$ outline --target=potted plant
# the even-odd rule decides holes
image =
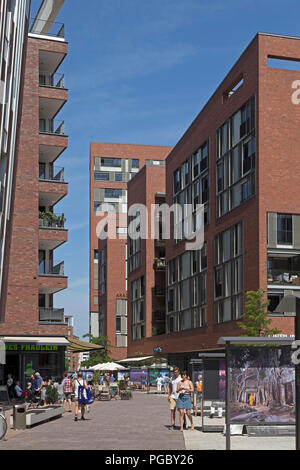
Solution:
[[[132,397],[132,392],[129,390],[120,390],[120,394],[121,400],[130,400]]]
[[[54,386],[50,385],[46,387],[46,403],[49,404],[54,404],[58,401],[59,395],[58,396],[58,391]]]

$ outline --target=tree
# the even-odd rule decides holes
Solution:
[[[245,332],[245,336],[252,336],[256,337],[265,336],[263,337],[276,335],[282,332],[276,328],[270,328],[270,324],[272,323],[272,319],[268,317],[268,309],[269,301],[265,299],[265,295],[264,290],[260,289],[256,291],[248,291],[246,294],[246,304],[245,302],[246,311],[242,318],[244,321],[237,323],[240,328]]]
[[[90,354],[90,359],[81,363],[82,366],[88,368],[100,363],[104,363],[112,361],[110,356],[111,354],[110,348],[112,347],[109,338],[106,336],[95,337],[91,334],[87,334],[83,336],[83,338],[87,338],[88,336],[90,343],[91,343],[104,346],[104,349],[100,350],[92,351]]]

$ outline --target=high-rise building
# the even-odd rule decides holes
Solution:
[[[65,348],[68,343],[67,339],[69,327],[63,308],[56,307],[55,293],[67,288],[68,281],[64,271],[64,261],[56,262],[55,249],[66,242],[68,234],[65,224],[65,214],[57,214],[55,208],[58,202],[67,195],[68,187],[64,177],[64,169],[56,166],[58,158],[67,148],[68,138],[64,131],[64,124],[60,119],[59,114],[68,98],[68,91],[65,87],[60,67],[68,53],[68,45],[64,36],[64,25],[54,22],[65,0],[43,0],[28,33],[23,91],[23,104],[19,130],[14,177],[12,185],[12,195],[8,212],[10,224],[10,238],[5,253],[7,260],[5,267],[6,278],[2,298],[0,333],[7,346],[7,363],[4,369],[4,374],[11,373],[25,383],[30,370],[38,370],[42,375],[59,376],[64,371]],[[24,2],[9,2],[16,5]]]
[[[139,171],[146,163],[158,166],[162,164],[172,148],[167,147],[102,143],[92,143],[90,155],[90,333],[94,336],[108,336],[112,346],[112,355],[113,359],[125,358],[127,354],[127,258],[130,254],[127,245],[127,184]],[[117,239],[98,240],[98,236],[107,217],[116,219]]]
[[[300,61],[300,38],[258,33],[166,159],[166,204],[192,204],[194,229],[198,227],[196,209],[198,204],[204,204],[204,244],[201,250],[188,250],[184,238],[175,237],[174,228],[166,244],[167,275],[166,280],[166,333],[156,337],[146,330],[144,338],[130,336],[128,347],[128,357],[151,355],[156,348],[172,362],[186,369],[190,359],[197,356],[199,352],[217,350],[219,337],[241,335],[237,323],[245,311],[245,292],[262,289],[269,300],[269,316],[272,320],[272,325],[288,336],[294,334],[294,319],[275,312],[279,301],[287,293],[300,293],[300,215],[298,166],[300,141],[299,127],[300,123],[299,87],[300,71],[295,70],[295,63]],[[175,216],[175,227],[183,223]],[[131,306],[130,318],[134,314]]]

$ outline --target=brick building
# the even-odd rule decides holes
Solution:
[[[127,274],[126,270],[127,248],[127,185],[131,178],[136,175],[146,163],[159,166],[169,153],[172,148],[168,147],[102,143],[91,143],[90,156],[90,333],[94,336],[108,336],[112,345],[112,358],[119,359],[127,357]],[[97,238],[108,216],[112,219],[116,218],[117,239],[102,240]]]
[[[6,284],[2,296],[0,332],[8,346],[7,362],[3,373],[12,373],[24,383],[29,370],[39,370],[42,375],[54,376],[61,375],[64,369],[64,355],[69,330],[69,337],[73,335],[73,326],[69,327],[62,308],[55,308],[55,293],[67,288],[68,281],[64,273],[64,262],[57,263],[55,259],[55,249],[67,241],[68,233],[65,227],[65,218],[63,214],[56,214],[55,205],[68,194],[68,186],[64,179],[64,170],[56,166],[57,159],[68,146],[68,138],[64,132],[64,123],[56,120],[58,115],[68,98],[68,91],[64,85],[64,78],[59,69],[68,52],[68,45],[64,37],[64,26],[54,22],[65,0],[44,0],[33,22],[28,35],[25,69],[22,110],[16,155],[16,166],[12,190],[13,194],[10,209],[10,234],[6,252]]]
[[[262,288],[270,301],[269,312],[275,326],[288,336],[294,334],[294,320],[276,313],[277,302],[287,293],[300,293],[300,210],[298,189],[299,183],[298,172],[300,135],[298,131],[300,122],[300,107],[297,103],[297,82],[300,78],[300,72],[292,69],[296,61],[300,61],[300,38],[258,33],[254,38],[199,114],[166,159],[166,200],[167,204],[204,204],[205,242],[201,251],[187,251],[184,240],[175,240],[173,235],[166,243],[167,281],[166,320],[166,335],[151,336],[151,331],[145,329],[143,338],[128,341],[128,357],[153,355],[153,349],[160,347],[164,356],[168,356],[171,362],[186,368],[190,359],[200,351],[216,350],[219,337],[241,335],[236,323],[244,311],[245,292]],[[175,225],[181,222],[175,217]]]

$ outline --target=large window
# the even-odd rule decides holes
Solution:
[[[215,266],[214,279],[215,317],[215,322],[220,323],[237,319],[241,317],[243,308],[243,230],[242,223],[240,223],[217,235],[214,242],[214,262]]]
[[[121,159],[117,158],[101,158],[101,166],[106,167],[121,167]]]
[[[229,212],[250,198],[255,195],[255,177],[256,155],[255,116],[255,98],[254,96],[217,131],[217,148],[216,187],[217,197],[216,214],[218,218]]]
[[[187,217],[185,205],[192,205],[192,227],[189,227],[190,231],[197,231],[199,222],[197,212],[197,206],[203,204],[204,206],[204,223],[206,226],[209,222],[209,180],[208,169],[209,161],[208,140],[174,172],[173,179],[173,199],[174,203],[181,207],[181,211],[176,211],[174,220],[175,226],[175,230],[174,239],[179,241],[184,238],[187,221]]]
[[[293,243],[293,226],[292,215],[286,214],[277,214],[277,243],[280,244],[285,244],[292,245]]]
[[[132,339],[135,340],[145,337],[145,279],[143,275],[142,277],[136,280],[131,283],[131,317]]]
[[[100,281],[99,285],[100,289],[100,295],[102,295],[106,293],[107,278],[107,249],[105,246],[100,252],[99,256],[100,262],[99,268],[100,274]]]
[[[207,277],[206,271],[207,267],[207,245],[206,242],[202,250],[187,252],[180,256],[171,260],[168,264],[168,303],[167,326],[167,332],[170,333],[177,331],[201,327],[205,326],[207,297],[206,291]]]

